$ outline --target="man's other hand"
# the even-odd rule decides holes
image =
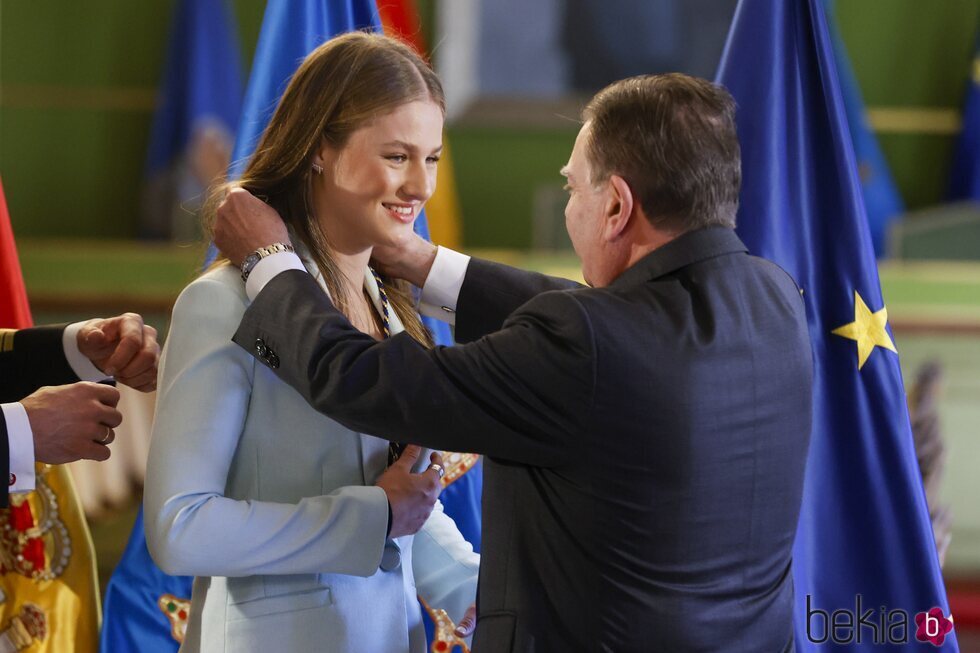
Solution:
[[[421,528],[431,513],[442,488],[440,473],[431,466],[421,473],[417,474],[410,472],[422,451],[418,445],[408,445],[399,458],[381,476],[375,484],[384,490],[391,508],[392,518],[390,533],[391,538],[414,534]],[[442,466],[443,462],[440,454],[433,452],[430,459],[432,464]]]
[[[245,257],[259,248],[278,243],[290,243],[287,230],[279,215],[274,209],[245,190],[237,188],[229,191],[217,210],[214,225],[214,242],[218,249],[235,265],[240,267]]]
[[[160,353],[156,329],[144,324],[141,316],[134,313],[126,313],[114,318],[89,320],[78,332],[77,341],[79,351],[104,373],[114,376],[117,381],[140,391],[147,392],[155,390],[157,379],[157,369]]]
[[[418,287],[422,287],[436,258],[437,247],[413,232],[400,246],[375,246],[372,251],[371,263],[374,267],[387,276],[406,280]]]
[[[119,391],[111,386],[87,382],[79,382],[70,385],[43,387],[20,401],[27,413],[34,439],[35,459],[39,462],[54,464],[68,463],[82,458],[100,461],[108,459],[110,455],[108,446],[114,439],[113,429],[121,423],[123,417],[116,408],[119,398]]]

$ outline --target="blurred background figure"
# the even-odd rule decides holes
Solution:
[[[141,205],[140,236],[149,239],[168,239],[185,243],[201,239],[200,209],[210,185],[224,181],[230,160],[241,104],[243,89],[237,30],[231,8],[224,0],[180,0],[175,7],[157,108],[154,116],[146,162],[145,187]]]
[[[909,396],[909,409],[917,459],[925,491],[940,564],[944,563],[951,539],[952,514],[950,508],[941,497],[943,479],[947,463],[947,451],[941,428],[939,405],[943,379],[941,364],[935,361],[928,361],[917,371]]]

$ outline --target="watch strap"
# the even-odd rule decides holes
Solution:
[[[243,282],[247,282],[248,277],[256,265],[264,258],[273,254],[284,252],[293,252],[295,251],[292,245],[287,243],[277,242],[267,246],[260,247],[245,257],[242,263],[241,270],[241,277]]]

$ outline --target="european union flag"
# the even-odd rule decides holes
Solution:
[[[970,71],[970,79],[964,103],[962,129],[958,142],[950,179],[949,200],[969,200],[980,201],[980,34],[978,34],[975,52]]]
[[[874,250],[878,258],[886,255],[888,224],[904,212],[904,205],[874,133],[866,122],[865,109],[860,90],[849,61],[844,43],[835,24],[833,12],[834,0],[826,0],[825,5],[828,12],[828,27],[849,131],[856,159],[858,173]]]
[[[922,485],[916,461],[900,369],[881,291],[831,42],[821,0],[742,0],[738,7],[717,78],[737,100],[743,176],[738,232],[753,253],[777,262],[799,282],[806,305],[814,359],[814,417],[801,517],[794,550],[796,650],[903,650],[930,636],[947,651],[957,650]]]
[[[199,238],[199,220],[194,210],[201,205],[208,185],[226,172],[241,108],[242,94],[242,73],[235,24],[226,0],[180,0],[176,6],[170,34],[164,75],[159,94],[160,102],[153,121],[146,163],[146,187],[143,200],[141,233],[144,237],[195,240]]]

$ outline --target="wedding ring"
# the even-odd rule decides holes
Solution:
[[[108,441],[111,435],[111,429],[108,427],[106,427],[106,432],[104,436],[104,437],[97,441],[101,444],[106,444]]]
[[[441,480],[445,475],[445,470],[443,466],[432,462],[429,466],[429,469],[435,469],[438,474]]]

